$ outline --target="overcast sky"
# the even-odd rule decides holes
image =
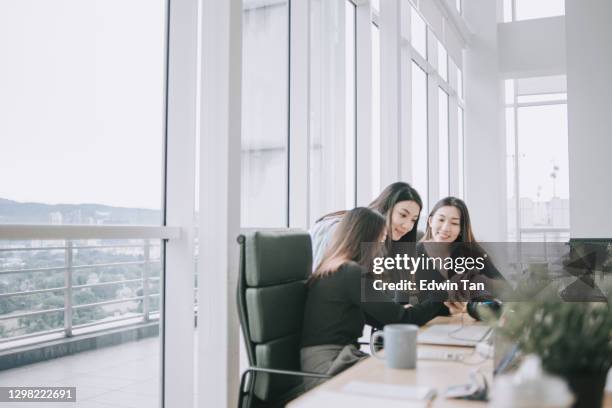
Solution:
[[[2,0],[0,14],[0,140],[0,197],[23,201],[54,203],[78,203],[91,202],[130,207],[160,208],[161,198],[164,41],[164,0]]]
[[[161,199],[164,48],[164,0],[3,0],[0,7],[0,150],[0,197],[22,201],[53,203],[99,203],[118,206],[160,208]],[[567,183],[567,125],[564,108],[546,107],[535,109],[522,109],[519,115],[519,137],[521,153],[521,195],[545,200],[552,196],[553,184],[550,174],[554,163],[560,167],[556,184],[557,196],[567,198],[569,194]],[[529,3],[520,3],[519,8],[522,14],[541,12],[527,9]],[[549,8],[560,0],[547,0]]]

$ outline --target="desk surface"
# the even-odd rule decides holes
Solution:
[[[361,361],[357,364],[291,402],[288,406],[297,408],[310,407],[321,408],[322,401],[328,391],[340,391],[344,386],[353,381],[360,381],[384,384],[419,385],[434,387],[441,394],[448,386],[469,383],[469,375],[472,370],[478,369],[486,376],[490,386],[492,386],[492,378],[493,364],[492,359],[485,359],[475,352],[467,358],[465,362],[418,360],[416,370],[403,370],[386,368],[383,360],[371,357]],[[432,401],[431,407],[486,407],[486,403],[482,402],[448,399],[438,396]],[[429,349],[455,351],[471,353],[475,348],[464,347],[424,345],[418,344],[419,350]],[[437,324],[460,323],[462,319],[455,317],[438,317],[428,324]],[[604,407],[612,407],[612,394],[607,393]],[[472,319],[466,316],[464,322],[474,323]]]

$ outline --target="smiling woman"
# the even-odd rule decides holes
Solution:
[[[386,187],[374,201],[370,203],[369,208],[377,211],[386,217],[386,235],[385,242],[389,248],[392,242],[417,242],[417,229],[422,203],[419,193],[407,183],[397,182]],[[312,237],[313,247],[313,267],[317,267],[326,248],[336,228],[346,211],[338,211],[321,217],[314,225],[310,232]]]
[[[455,197],[446,197],[438,202],[431,211],[427,223],[427,229],[423,241],[428,242],[476,242],[473,234],[468,210],[464,201]]]
[[[405,235],[413,229],[418,220],[421,209],[418,203],[412,200],[405,200],[397,203],[393,208],[391,218],[391,236],[394,241],[398,241]]]

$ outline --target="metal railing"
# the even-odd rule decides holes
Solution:
[[[57,328],[1,338],[0,343],[5,343],[18,340],[62,332],[64,336],[69,337],[73,336],[73,330],[77,328],[93,327],[121,321],[139,319],[143,322],[147,322],[159,316],[151,309],[151,299],[160,297],[159,292],[152,291],[151,284],[160,280],[158,276],[151,276],[152,265],[160,262],[160,258],[152,259],[151,248],[161,247],[159,243],[153,243],[148,239],[144,239],[144,244],[90,245],[74,245],[79,241],[65,240],[65,246],[0,248],[0,254],[5,253],[29,251],[64,251],[64,264],[60,266],[47,267],[0,270],[0,276],[30,273],[46,273],[63,271],[64,285],[59,287],[14,291],[0,294],[0,301],[25,296],[54,292],[64,292],[64,306],[60,307],[11,313],[0,315],[0,326],[4,321],[53,313],[63,313],[63,328]],[[110,319],[106,318],[77,325],[73,325],[74,321],[73,315],[75,310],[129,302],[142,302],[142,313],[131,312],[126,316]],[[80,284],[74,284],[74,275],[77,271],[95,268],[120,267],[129,265],[142,265],[141,276],[137,278]],[[90,303],[74,304],[74,291],[99,287],[117,286],[141,283],[142,294],[137,296],[115,298]],[[82,250],[105,250],[114,248],[142,248],[142,260],[84,264],[75,263],[75,252]]]
[[[531,242],[529,241],[538,242],[565,242],[569,241],[570,235],[570,228],[554,227],[522,227],[520,230],[520,237],[519,241],[524,242]]]

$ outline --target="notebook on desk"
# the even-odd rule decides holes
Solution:
[[[459,346],[467,346],[474,347],[478,343],[485,340],[491,331],[491,327],[483,325],[470,325],[464,326],[457,324],[435,324],[426,328],[418,334],[418,343],[423,344]]]
[[[354,395],[360,395],[370,397],[385,398],[414,401],[428,401],[432,399],[436,396],[436,390],[432,387],[412,385],[387,384],[383,383],[377,383],[361,381],[351,381],[342,388],[342,391]]]
[[[299,398],[291,403],[291,408],[331,407],[371,408],[382,406],[386,408],[427,408],[429,405],[429,401],[409,400],[395,399],[373,396],[355,395],[342,391],[318,390],[314,389],[311,393],[308,399]]]

